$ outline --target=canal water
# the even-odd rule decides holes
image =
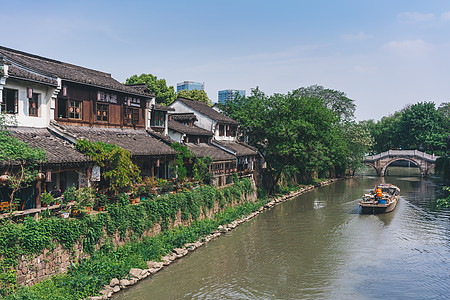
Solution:
[[[309,192],[279,205],[263,213],[229,233],[211,242],[154,275],[118,295],[115,299],[450,299],[450,209],[438,211],[434,208],[435,201],[441,194],[438,178],[421,179],[416,169],[391,167],[387,177],[383,178],[368,175],[353,179],[341,181]],[[358,206],[358,199],[380,182],[396,184],[401,190],[401,199],[395,211],[384,215],[361,215]]]

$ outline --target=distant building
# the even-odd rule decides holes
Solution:
[[[199,82],[189,81],[183,81],[185,82],[178,83],[177,86],[177,93],[181,91],[182,90],[189,90],[187,91],[194,90],[204,90],[204,84]]]
[[[230,89],[228,90],[222,90],[218,92],[218,99],[219,103],[223,104],[227,101],[235,98],[238,93],[241,96],[245,97],[245,91],[243,90],[234,90]]]

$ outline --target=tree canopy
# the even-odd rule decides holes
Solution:
[[[268,165],[267,169],[272,179],[270,190],[274,187],[283,173],[305,182],[312,178],[330,175],[343,175],[351,164],[351,160],[363,155],[370,144],[370,135],[356,123],[349,121],[344,126],[343,118],[352,114],[352,110],[344,113],[345,109],[338,107],[338,111],[334,111],[333,105],[327,105],[333,101],[324,96],[317,97],[307,94],[301,88],[286,94],[275,94],[269,97],[257,88],[247,97],[237,97],[227,102],[225,112],[233,118],[240,122],[243,134],[247,136],[251,144],[259,149]]]
[[[109,182],[103,182],[104,188],[112,192],[125,192],[129,190],[134,182],[138,182],[142,179],[139,176],[140,172],[139,168],[131,160],[131,156],[130,152],[116,145],[100,142],[90,142],[85,139],[77,141],[75,148],[79,151],[87,155],[98,165],[103,168],[102,177]]]
[[[186,90],[182,90],[178,92],[177,96],[179,97],[186,98],[203,102],[209,105],[210,106],[212,106],[212,102],[211,101],[208,97],[206,92],[202,90],[189,90],[191,91]]]
[[[145,83],[150,91],[155,95],[155,101],[160,104],[167,105],[171,104],[176,98],[176,94],[174,90],[173,86],[167,86],[166,79],[157,79],[157,77],[151,74],[141,74],[140,76],[134,75],[129,78],[127,78],[125,84],[134,84]]]
[[[348,98],[345,93],[337,90],[328,89],[321,86],[315,85],[307,87],[302,87],[294,91],[294,92],[300,96],[308,97],[309,98],[322,99],[327,107],[336,113],[342,120],[346,120],[348,121],[354,118],[354,114],[356,107],[353,100]]]
[[[46,152],[39,148],[34,148],[26,143],[11,135],[7,128],[8,125],[14,124],[14,121],[7,120],[6,115],[0,113],[0,166],[6,170],[6,174],[8,177],[7,185],[11,189],[10,196],[10,206],[13,202],[15,193],[21,189],[30,186],[36,179],[38,171],[38,164],[44,162],[46,159]]]
[[[450,120],[447,111],[447,106],[443,105],[437,110],[433,102],[421,102],[408,106],[392,115],[382,118],[379,122],[369,121],[365,122],[368,128],[375,140],[373,151],[378,153],[384,151],[395,148],[408,149],[415,149],[432,152],[442,153],[447,146],[447,141],[450,134],[449,129]]]

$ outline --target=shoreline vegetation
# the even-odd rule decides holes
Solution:
[[[210,186],[200,187],[197,192],[205,194],[200,199],[202,204],[192,216],[200,216],[201,211],[213,208],[216,201],[221,210],[209,219],[205,213],[205,219],[192,218],[188,225],[173,226],[169,223],[174,222],[178,209],[182,213],[188,208],[179,204],[186,202],[172,199],[172,203],[177,203],[166,216],[160,215],[160,222],[163,230],[156,235],[140,238],[135,235],[122,245],[116,247],[109,238],[103,227],[97,228],[102,234],[103,240],[97,239],[92,248],[89,257],[81,259],[76,264],[72,263],[67,272],[50,277],[30,287],[21,287],[3,298],[6,299],[106,299],[118,292],[157,272],[169,264],[208,242],[234,229],[240,224],[249,220],[265,210],[317,187],[335,182],[340,178],[324,180],[311,185],[297,187],[290,191],[284,191],[284,195],[276,195],[269,198],[263,197],[250,200],[250,193],[257,194],[250,179],[245,179],[229,187],[220,190]],[[178,193],[177,197],[186,199],[185,193]],[[128,207],[141,207],[145,202],[138,206],[128,205]],[[162,201],[163,205],[168,205],[167,201]],[[158,223],[153,219],[152,225]],[[83,237],[85,241],[89,234]],[[188,216],[184,212],[186,221]]]

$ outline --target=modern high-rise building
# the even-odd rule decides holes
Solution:
[[[185,82],[177,83],[177,93],[182,90],[189,90],[187,91],[194,90],[204,90],[204,83],[197,82],[191,81],[183,81]]]
[[[241,96],[245,97],[245,90],[236,90],[230,89],[228,90],[222,90],[218,92],[218,102],[222,104],[223,104],[227,101],[235,98],[238,93]]]

